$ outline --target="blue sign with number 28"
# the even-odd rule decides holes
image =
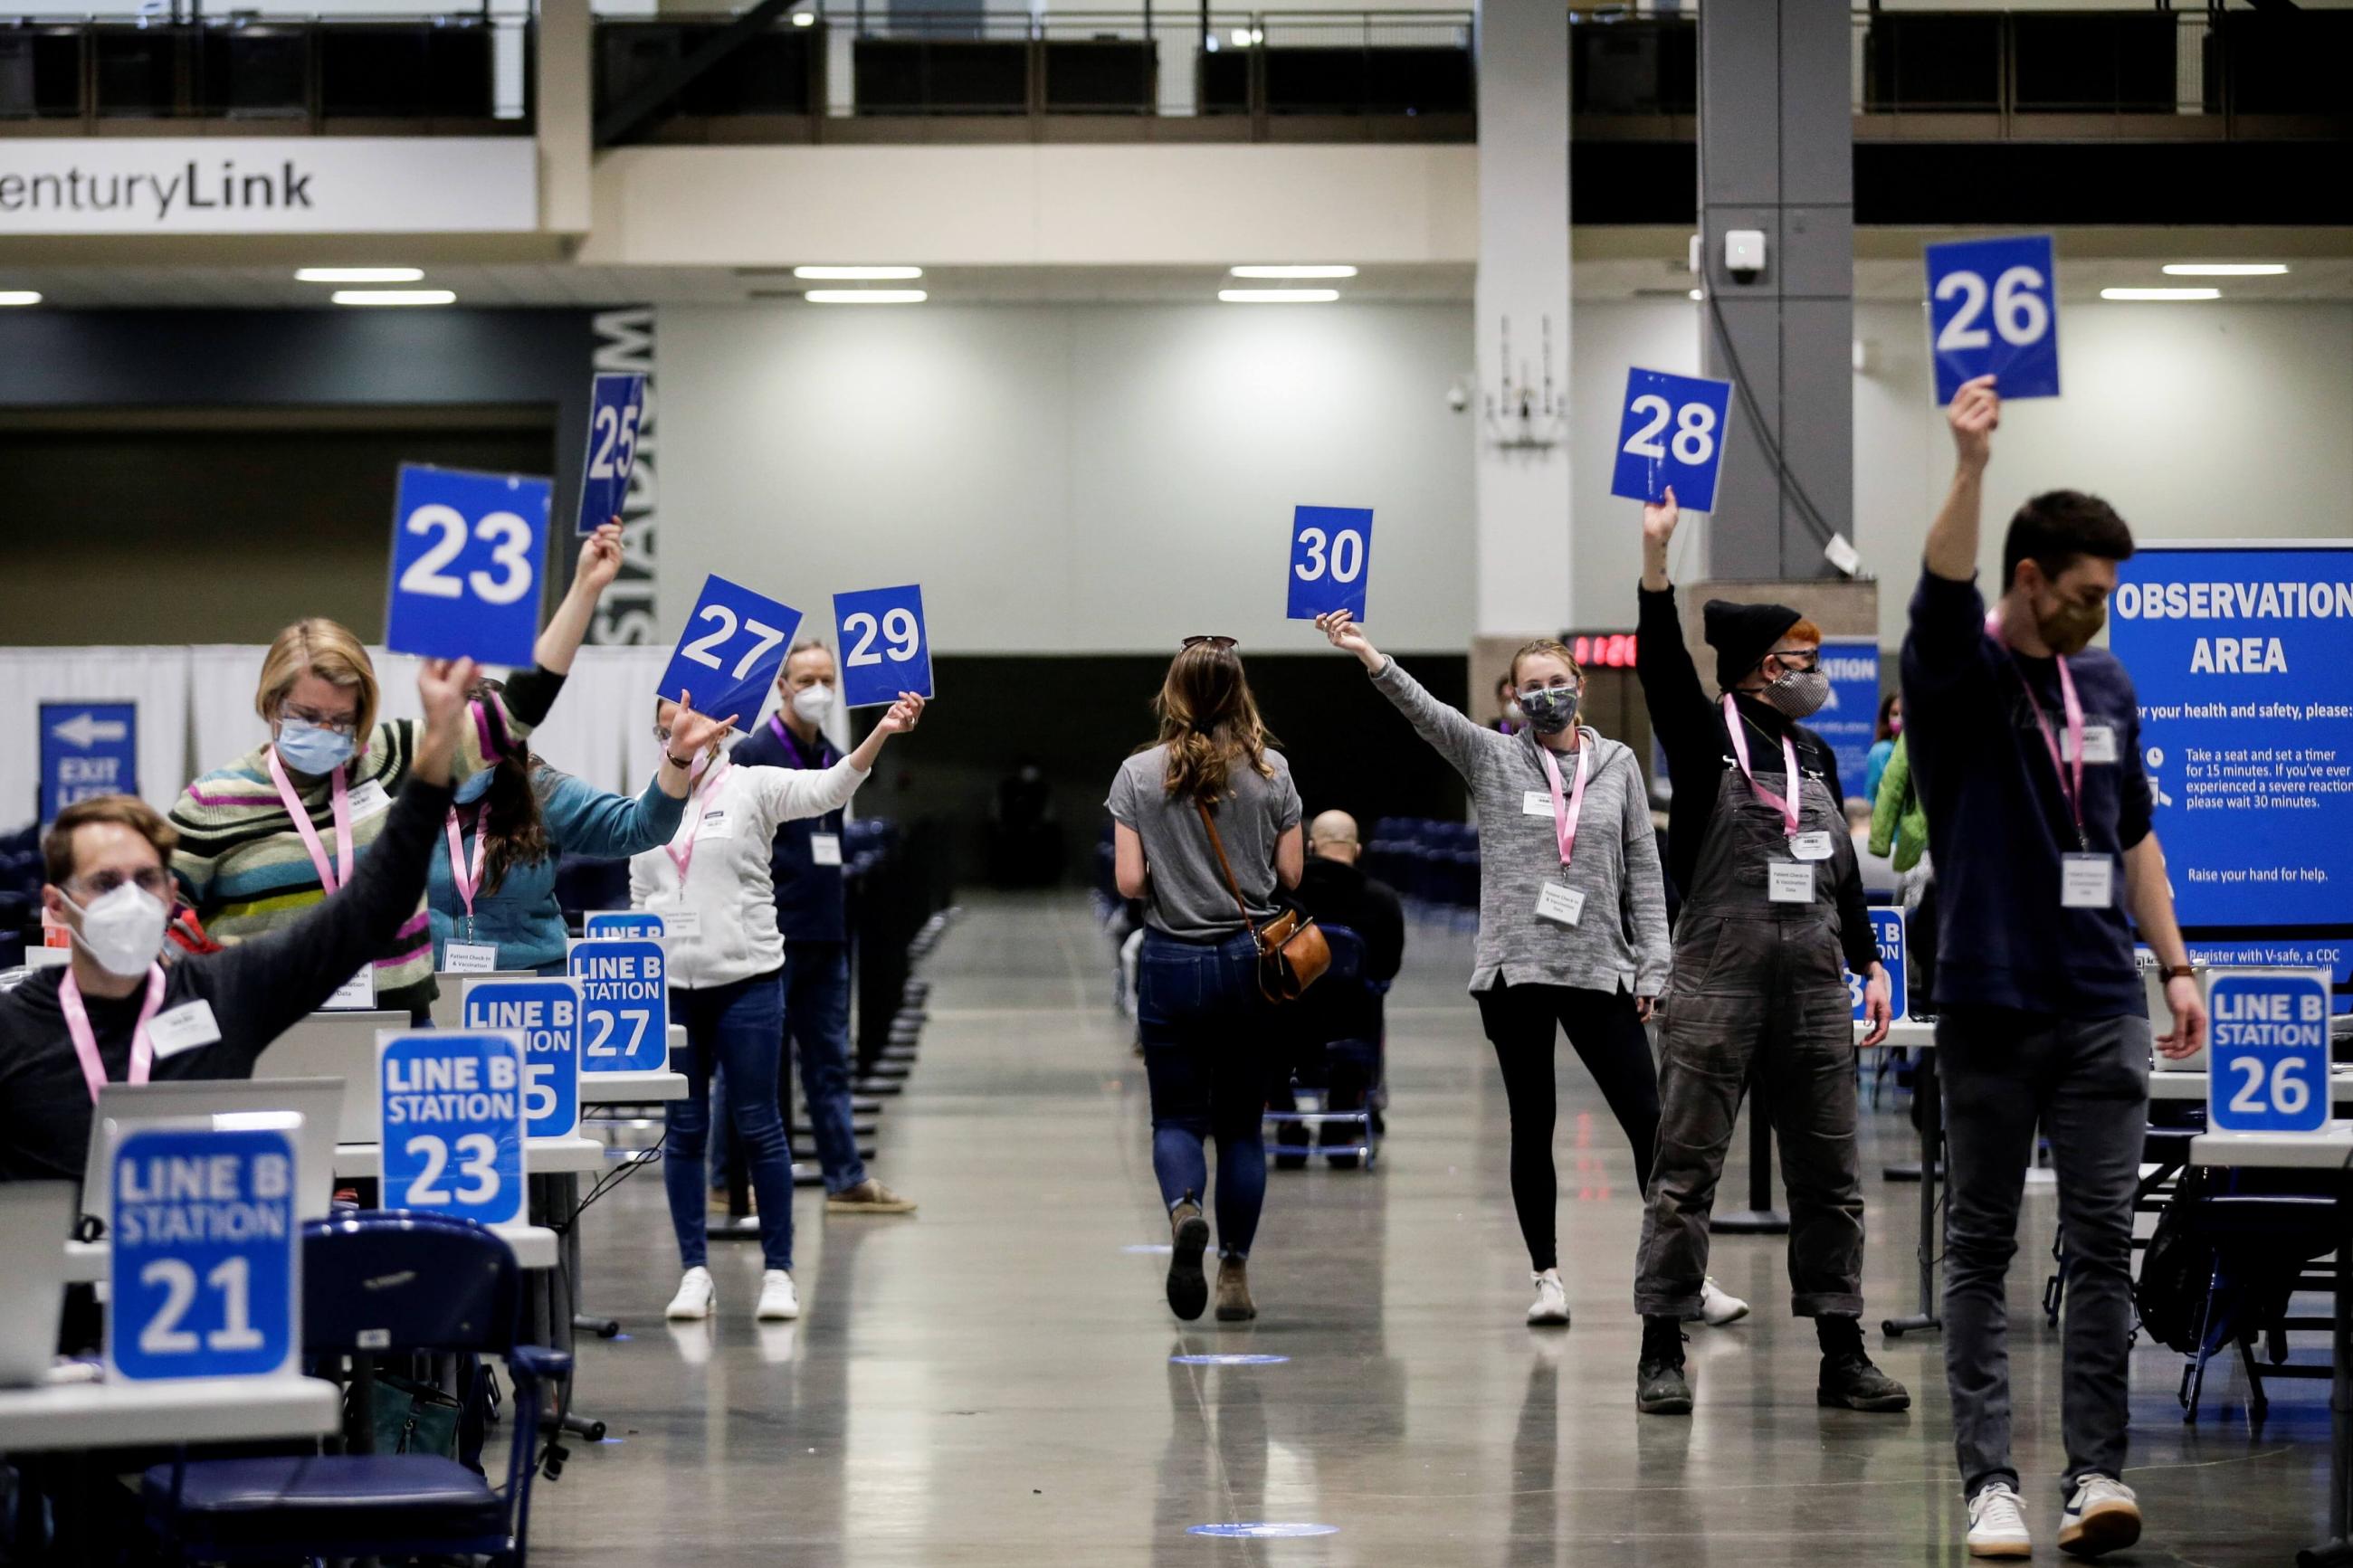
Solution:
[[[1287,619],[1313,619],[1323,614],[1345,608],[1358,620],[1366,619],[1373,510],[1302,505],[1295,509],[1288,580]]]
[[[682,690],[691,695],[694,710],[719,719],[737,714],[740,727],[749,728],[764,704],[766,689],[784,662],[790,639],[802,617],[800,612],[714,574],[708,576],[679,644],[660,679],[659,697],[676,702]]]
[[[1672,486],[1680,508],[1704,511],[1713,508],[1732,384],[1635,368],[1630,370],[1610,494],[1640,500],[1659,501]]]
[[[549,480],[403,465],[399,474],[385,644],[392,651],[436,658],[470,658],[494,665],[529,668],[533,661],[552,488]]]
[[[2060,395],[2053,245],[2048,235],[1933,245],[1926,252],[1937,404],[1948,404],[1962,383],[1990,373],[1996,376],[1996,389],[2004,399]]]
[[[920,586],[912,584],[835,595],[834,605],[843,658],[841,679],[845,705],[853,708],[894,702],[902,691],[912,691],[928,700],[933,694],[933,675]]]
[[[2330,1120],[2329,974],[2327,971],[2242,970],[2214,972],[2209,984],[2210,1126],[2217,1131],[2320,1131]]]

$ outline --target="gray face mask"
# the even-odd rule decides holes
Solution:
[[[1786,673],[1765,687],[1757,694],[1764,701],[1788,719],[1801,720],[1820,710],[1829,700],[1831,686],[1827,675],[1819,670]]]
[[[1554,687],[1524,691],[1517,700],[1528,726],[1539,734],[1549,735],[1557,734],[1568,729],[1576,721],[1581,696],[1579,689],[1574,687]]]

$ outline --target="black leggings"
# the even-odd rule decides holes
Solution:
[[[1556,1026],[1565,1030],[1629,1140],[1633,1153],[1638,1191],[1647,1193],[1660,1121],[1657,1075],[1649,1041],[1630,994],[1550,984],[1510,985],[1499,980],[1492,989],[1475,994],[1485,1034],[1495,1047],[1508,1102],[1511,1128],[1510,1180],[1519,1223],[1535,1272],[1557,1266],[1556,1227],[1556,1182],[1552,1150],[1556,1111],[1554,1064]]]

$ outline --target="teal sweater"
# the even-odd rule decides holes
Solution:
[[[451,940],[497,943],[499,971],[534,970],[563,963],[567,952],[567,930],[555,892],[555,872],[562,854],[618,859],[669,843],[681,823],[685,802],[664,795],[653,783],[635,800],[602,792],[575,777],[543,765],[533,775],[552,849],[540,862],[511,866],[496,892],[477,893],[470,935],[464,906],[452,874],[446,829],[440,835],[430,861],[428,903],[436,970],[443,968],[446,946]],[[471,865],[473,807],[460,806],[461,845]]]

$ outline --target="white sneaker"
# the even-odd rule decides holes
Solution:
[[[667,1307],[665,1315],[669,1320],[682,1321],[705,1319],[712,1315],[714,1289],[712,1279],[706,1267],[695,1267],[686,1270],[683,1274],[677,1292]]]
[[[2031,1538],[2015,1489],[2007,1482],[1995,1481],[1982,1488],[1968,1505],[1969,1526],[1966,1540],[1970,1556],[1984,1558],[2026,1558],[2031,1555]]]
[[[2062,1550],[2079,1556],[2090,1557],[2135,1544],[2142,1531],[2142,1519],[2134,1490],[2121,1482],[2101,1474],[2085,1474],[2063,1510],[2059,1542]]]
[[[1531,1276],[1536,1293],[1535,1300],[1527,1310],[1526,1321],[1529,1325],[1568,1327],[1572,1319],[1557,1268]]]
[[[1750,1311],[1749,1303],[1723,1290],[1711,1277],[1704,1279],[1701,1315],[1704,1321],[1711,1327],[1722,1327],[1745,1318]]]
[[[761,1321],[782,1321],[797,1320],[800,1315],[800,1305],[792,1275],[784,1270],[771,1269],[765,1272],[763,1288],[754,1315]]]

